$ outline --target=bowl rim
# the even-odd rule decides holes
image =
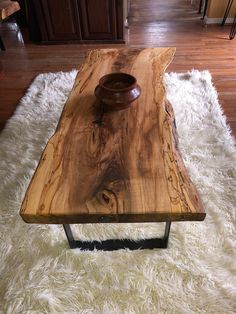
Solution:
[[[122,72],[112,72],[114,73],[110,73],[103,76],[99,79],[99,85],[103,88],[108,91],[115,92],[119,92],[123,91],[130,90],[136,86],[137,85],[137,81],[135,77],[132,75],[128,73]],[[118,76],[123,76],[129,78],[133,80],[133,84],[132,82],[128,87],[122,88],[110,88],[105,86],[104,84],[107,80],[108,79]]]

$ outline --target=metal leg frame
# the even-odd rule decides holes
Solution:
[[[129,249],[131,250],[144,249],[167,248],[168,244],[171,222],[166,222],[165,230],[163,238],[156,238],[146,239],[135,241],[128,239],[113,239],[102,241],[81,241],[75,240],[70,226],[69,224],[63,224],[63,226],[69,245],[71,249],[79,248],[82,250],[87,250],[91,251],[95,249],[97,250],[110,251],[122,249]]]
[[[229,37],[231,41],[235,36],[236,34],[236,15],[235,15],[233,23],[231,29]]]
[[[222,26],[225,25],[226,20],[228,16],[230,10],[232,6],[234,0],[228,0],[228,2],[224,16],[222,22],[221,26],[222,24]]]

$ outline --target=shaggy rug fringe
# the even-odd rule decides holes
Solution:
[[[172,103],[175,113],[181,153],[192,180],[197,187],[207,213],[205,222],[189,222],[173,223],[170,238],[169,250],[161,250],[98,252],[84,252],[69,249],[61,226],[37,225],[25,224],[18,214],[21,202],[47,140],[53,135],[59,119],[61,111],[70,91],[77,71],[41,74],[35,79],[12,117],[0,135],[0,313],[121,313],[183,313],[234,314],[236,307],[236,284],[235,223],[236,185],[236,154],[235,143],[218,102],[217,93],[212,84],[210,73],[206,71],[200,72],[194,70],[184,74],[171,73],[165,75],[168,100]],[[74,231],[80,239],[101,239],[125,237],[135,238],[154,237],[161,231],[160,224],[114,224],[80,225],[74,226]]]

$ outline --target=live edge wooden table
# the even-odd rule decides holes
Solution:
[[[167,248],[171,221],[197,221],[204,220],[205,214],[196,190],[190,179],[180,156],[172,107],[167,101],[163,78],[163,73],[173,57],[176,48],[148,48],[146,49],[108,49],[94,50],[89,53],[76,79],[72,90],[63,110],[56,132],[48,142],[26,193],[21,209],[20,214],[26,223],[63,224],[68,241],[71,248],[111,250],[126,248],[132,249]],[[112,223],[166,222],[164,237],[138,241],[113,239],[102,241],[83,242],[74,239],[70,224],[87,223]],[[141,95],[128,109],[105,113],[102,124],[97,123],[98,103],[93,91],[103,75],[113,72],[122,72],[129,73],[136,77],[142,91]]]

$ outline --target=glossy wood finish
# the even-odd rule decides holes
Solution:
[[[34,0],[36,8],[36,14],[39,22],[39,26],[41,30],[42,38],[43,41],[49,41],[72,40],[77,40],[81,39],[80,25],[79,16],[77,12],[77,4],[76,0],[60,0],[60,5],[57,0]]]
[[[185,72],[193,68],[201,70],[207,69],[211,72],[214,84],[219,94],[219,100],[224,110],[234,135],[236,135],[236,39],[229,41],[230,24],[225,26],[211,25],[204,28],[197,13],[198,5],[196,0],[196,7],[190,5],[190,0],[170,0],[166,1],[160,0],[131,0],[130,27],[126,34],[127,40],[127,46],[144,47],[173,46],[177,48],[174,60],[168,68],[168,71]],[[3,23],[0,27],[0,32],[6,46],[6,52],[0,54],[0,58],[3,65],[3,73],[0,82],[0,129],[4,126],[5,121],[12,115],[20,99],[35,76],[40,73],[51,71],[68,71],[81,65],[88,49],[95,48],[100,46],[82,45],[41,46],[30,43],[27,39],[27,32],[24,32],[25,46],[23,45],[18,28],[12,23]]]
[[[148,49],[104,49],[91,51],[75,81],[73,89],[65,106],[56,132],[47,144],[27,192],[20,213],[24,221],[32,223],[56,223],[125,222],[177,221],[182,220],[203,220],[205,215],[196,191],[191,182],[179,154],[173,120],[173,111],[171,105],[166,102],[165,91],[162,80],[164,71],[172,59],[175,52],[175,48],[150,48]],[[95,122],[100,113],[101,107],[94,94],[94,90],[101,76],[113,72],[120,72],[129,73],[136,78],[142,89],[140,97],[127,109],[114,112],[106,112],[103,117],[103,123],[99,124]]]
[[[39,36],[35,37],[31,31],[31,36],[37,40],[37,37],[40,42],[53,44],[54,43],[71,42],[75,41],[80,43],[92,41],[98,41],[105,40],[114,42],[119,41],[124,41],[123,36],[123,0],[61,0],[59,5],[57,0],[33,0],[33,4],[28,2],[29,11],[36,15],[36,21],[29,18],[29,27],[35,29],[36,26],[40,29]]]
[[[116,39],[116,0],[101,0],[103,1],[95,0],[79,0],[78,3],[80,7],[81,13],[81,21],[83,36],[82,34],[83,39],[87,40],[92,39]]]

